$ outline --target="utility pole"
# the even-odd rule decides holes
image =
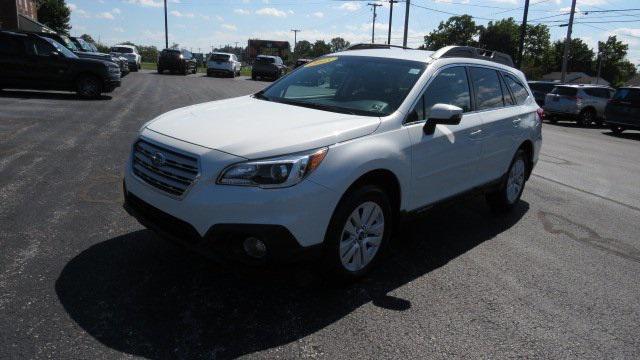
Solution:
[[[389,16],[388,36],[388,39],[387,44],[390,45],[391,37],[392,26],[393,8],[393,4],[399,2],[396,0],[389,0],[390,5]]]
[[[561,76],[561,81],[562,83],[566,82],[567,68],[568,62],[568,58],[570,54],[571,39],[572,29],[575,11],[576,4],[576,0],[572,0],[571,12],[570,15],[567,32],[563,56]]]
[[[598,86],[601,73],[601,69],[603,57],[603,55],[599,50],[598,55],[598,65],[597,69],[596,86],[597,84]]]
[[[517,67],[520,68],[522,63],[523,58],[524,44],[526,33],[527,22],[529,6],[529,0],[525,0],[523,19],[521,28],[519,46],[518,50]]]
[[[366,5],[371,6],[372,6],[373,10],[372,29],[372,36],[371,43],[373,44],[375,41],[375,23],[377,15],[376,11],[377,7],[383,6],[381,4],[373,3],[369,3]]]
[[[294,50],[293,48],[294,60],[295,58],[295,54],[297,43],[297,33],[301,31],[302,30],[296,29],[291,29],[292,32],[294,32]]]
[[[168,31],[167,12],[167,0],[164,0],[164,11],[165,29],[165,48],[169,48],[168,43]]]
[[[409,18],[410,0],[405,0],[405,19],[404,30],[403,43],[403,47],[407,47],[408,30]]]

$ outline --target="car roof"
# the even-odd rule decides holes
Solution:
[[[601,88],[610,89],[611,87],[606,85],[586,84],[560,84],[556,86],[562,87],[581,88]]]
[[[135,47],[135,46],[123,44],[118,44],[111,46],[114,47],[122,47],[134,49]]]
[[[259,55],[256,57],[269,58],[278,58],[278,56],[266,55]]]
[[[433,59],[429,57],[435,52],[431,51],[410,49],[392,47],[390,48],[377,48],[365,49],[347,50],[330,54],[327,56],[342,56],[346,55],[351,56],[357,56],[374,57],[398,59],[418,61],[426,63]]]
[[[230,53],[218,52],[214,52],[210,55],[234,55]]]

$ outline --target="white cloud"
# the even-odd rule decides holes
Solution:
[[[72,12],[77,10],[77,5],[76,5],[72,3],[68,3],[67,6],[68,7],[71,12],[72,10]]]
[[[121,10],[119,8],[115,8],[113,9],[112,9],[111,13],[114,14],[121,14]]]
[[[317,18],[323,18],[324,16],[325,15],[321,12],[315,12],[311,15]]]
[[[352,12],[359,10],[361,7],[362,6],[358,3],[354,2],[345,2],[338,7],[338,9],[347,11]]]
[[[257,9],[256,14],[260,15],[278,17],[285,17],[288,15],[283,11],[279,10],[275,8],[262,8],[258,10]]]
[[[231,31],[237,31],[237,27],[235,25],[231,24],[221,24],[220,27],[222,27],[224,29]]]
[[[222,16],[218,15],[216,15],[216,20],[220,21],[224,21],[224,18]]]
[[[169,12],[172,16],[179,17],[190,18],[194,18],[195,16],[195,14],[191,13],[184,13],[174,10]]]
[[[98,14],[97,13],[96,18],[111,20],[114,20],[115,18],[113,14],[109,12],[102,12]]]
[[[237,8],[238,9],[234,9],[233,12],[240,15],[248,15],[252,13],[248,10]]]
[[[162,0],[125,0],[126,3],[138,5],[145,7],[163,7],[164,5]]]
[[[124,32],[124,28],[120,27],[114,27],[112,30],[115,32],[123,33]]]

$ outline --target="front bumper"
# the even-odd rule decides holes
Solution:
[[[121,79],[119,78],[117,79],[109,79],[105,81],[104,86],[104,92],[111,92],[116,89],[116,88],[121,86]]]
[[[170,196],[136,176],[132,170],[130,157],[125,170],[126,199],[137,199],[148,207],[155,209],[152,213],[159,212],[167,215],[152,218],[161,220],[151,221],[147,217],[135,216],[147,227],[181,238],[183,243],[201,248],[214,245],[214,238],[227,237],[229,233],[245,235],[255,233],[273,249],[279,249],[280,245],[292,251],[273,250],[279,253],[297,253],[299,249],[312,247],[322,243],[331,217],[340,195],[308,179],[292,187],[277,189],[264,189],[253,187],[219,185],[214,182],[223,168],[231,164],[245,160],[236,156],[186,143],[147,130],[143,132],[143,139],[171,149],[176,149],[197,156],[200,162],[200,173],[196,180],[182,197]],[[166,216],[177,221],[165,221]],[[173,230],[164,228],[164,224],[168,224]],[[289,255],[274,255],[274,257],[285,257]]]

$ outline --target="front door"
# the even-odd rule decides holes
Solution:
[[[481,115],[471,112],[471,97],[467,73],[464,66],[452,66],[439,70],[415,105],[406,122],[406,128],[409,133],[412,143],[412,193],[410,205],[412,209],[433,203],[477,186],[477,165],[481,156],[482,142]],[[431,109],[434,104],[450,104],[462,108],[464,112],[460,125],[437,125],[434,134],[424,134],[423,127]]]

